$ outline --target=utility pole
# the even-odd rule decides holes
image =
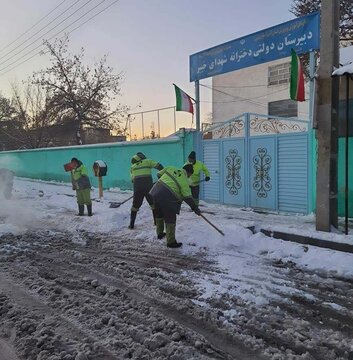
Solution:
[[[316,114],[318,127],[317,131],[318,151],[317,171],[316,216],[316,229],[319,230],[329,232],[332,225],[337,228],[338,226],[337,200],[338,144],[338,117],[339,95],[339,77],[331,77],[334,67],[339,67],[339,0],[322,0],[321,9],[321,31],[320,50],[319,83],[317,110]]]
[[[201,128],[200,123],[200,89],[199,80],[196,80],[195,83],[195,110],[196,126],[196,130],[199,131],[200,131]]]

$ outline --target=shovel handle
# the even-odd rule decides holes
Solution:
[[[133,198],[133,195],[131,196],[119,204],[119,206],[120,206]]]
[[[201,217],[209,224],[217,231],[223,236],[225,236],[225,234],[217,227],[207,219],[204,215],[200,214]]]

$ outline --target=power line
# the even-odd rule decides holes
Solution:
[[[36,56],[42,53],[42,51],[40,51],[31,56],[23,61],[4,72],[2,72],[19,61],[20,60],[34,51],[40,48],[44,47],[44,45],[42,44],[31,50],[18,59],[17,60],[1,69],[0,70],[0,76],[2,76],[18,67],[19,66],[35,57]],[[97,16],[109,8],[120,0],[115,0],[110,4],[97,13],[92,16],[82,23],[75,28],[68,32],[66,33],[69,34],[76,30],[85,24],[89,21]],[[97,5],[93,8],[88,11],[63,29],[58,32],[49,38],[48,41],[55,37],[71,26],[92,11],[101,4],[107,0],[103,0]],[[47,54],[49,51],[45,52],[43,54]]]
[[[285,88],[273,92],[262,95],[252,98],[246,99],[248,98],[242,98],[237,100],[227,101],[202,101],[200,102],[211,103],[223,104],[230,103],[234,103],[242,101],[250,101],[254,99],[258,99],[262,97],[268,96],[285,91],[287,91],[287,89]],[[258,104],[260,104],[259,101]],[[261,104],[263,104],[262,102]]]
[[[237,89],[246,88],[263,87],[267,87],[270,85],[266,84],[260,84],[256,85],[252,85],[236,86],[229,86],[223,85],[213,86],[213,88],[228,88]]]
[[[1,58],[0,56],[0,60],[10,54],[17,49],[30,40],[44,29],[50,25],[50,24],[51,23],[47,24],[39,30],[34,34],[10,51],[6,53]],[[52,23],[57,19],[61,17],[62,15],[79,2],[82,0],[77,0],[63,12],[53,19],[51,22]],[[41,37],[40,35],[40,37],[35,40],[35,41],[31,43],[26,47],[19,52],[11,56],[8,60],[4,60],[4,61],[0,63],[6,62],[20,53],[35,42],[39,40]],[[91,1],[93,0],[89,0]]]
[[[26,46],[6,60],[0,62],[0,66],[7,62],[21,53],[26,49],[35,43],[39,40],[41,40],[43,37],[56,28],[79,11],[89,3],[94,0],[88,0],[88,1],[64,19],[59,23],[50,29],[42,35],[40,35],[37,39],[33,41],[28,45]],[[0,61],[2,59],[24,44],[29,40],[40,32],[47,27],[47,25],[38,31],[31,37],[6,54],[4,56],[0,57]],[[73,6],[81,0],[77,0],[74,4],[70,6],[70,8]],[[69,9],[69,8],[68,8],[65,12]],[[60,14],[59,17],[61,16]]]
[[[254,99],[269,95],[280,92],[285,90],[286,89],[282,89],[278,91],[271,93],[259,96],[251,99],[252,98],[245,98],[240,96],[236,96],[220,90],[214,88],[203,84],[199,84],[202,86],[211,90],[224,94],[233,98],[237,100],[231,102],[236,102],[245,101],[249,102],[255,105],[263,106],[263,103],[260,103],[252,100]]]
[[[103,12],[119,1],[120,0],[115,0],[115,1],[85,21],[67,33],[68,34],[72,33],[73,32],[85,24],[89,21]],[[36,53],[30,57],[26,59],[0,75],[1,76],[2,76],[9,72],[38,55],[41,54],[41,51]],[[15,63],[25,56],[37,49],[44,46],[45,45],[39,45],[34,49],[29,52],[11,64],[0,70],[1,71],[5,69],[11,65]],[[64,30],[72,25],[72,24],[76,22],[84,16],[87,14],[84,14],[84,15],[53,36],[47,40],[53,39],[52,38],[54,37]],[[45,54],[49,53],[49,51],[48,51],[43,54]],[[93,10],[92,8],[89,12]]]
[[[202,86],[211,90],[213,90],[229,96],[235,98],[236,100],[231,101],[217,102],[211,101],[208,103],[215,103],[215,104],[219,103],[223,104],[230,103],[234,103],[242,101],[247,101],[251,103],[260,107],[267,108],[268,108],[268,102],[265,102],[267,103],[253,101],[253,99],[258,99],[262,97],[268,96],[281,92],[288,90],[286,88],[282,89],[269,93],[258,96],[250,99],[251,98],[244,98],[239,96],[235,96],[226,92],[217,89],[203,84],[199,85]],[[282,106],[278,106],[283,109],[286,107]],[[205,102],[207,101],[203,101],[201,102]],[[239,98],[241,99],[236,99]]]
[[[69,32],[67,33],[69,34],[71,33],[88,22],[89,21],[103,12],[119,1],[121,0],[116,0],[111,3],[111,4],[104,8],[100,11],[85,21],[75,28]],[[93,7],[92,11],[94,9]],[[102,3],[98,4],[99,5]]]
[[[272,92],[271,93],[267,93],[253,98],[246,98],[238,96],[235,96],[231,94],[224,92],[214,88],[215,87],[211,87],[201,84],[200,85],[205,87],[211,90],[215,90],[216,91],[232,97],[235,98],[241,98],[234,101],[222,102],[213,102],[216,103],[230,103],[242,101],[251,101],[254,99],[258,99],[263,97],[272,95],[277,93],[282,92],[287,90],[287,88],[280,89]]]
[[[20,35],[14,40],[2,48],[0,49],[0,53],[7,48],[13,44],[21,38],[31,30],[43,20],[46,18],[58,8],[65,2],[68,0],[64,0],[52,10],[44,16],[33,25],[27,30]]]

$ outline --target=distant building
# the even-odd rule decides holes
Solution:
[[[75,145],[77,144],[76,135],[76,128],[74,122],[66,122],[64,123],[27,131],[22,128],[21,124],[14,120],[0,121],[0,151],[4,151],[31,148],[53,147]],[[110,129],[102,128],[85,128],[81,130],[81,136],[83,144],[108,143],[123,141],[126,141],[126,137],[121,135],[112,136]]]
[[[309,120],[309,81],[305,85],[306,98],[306,102],[298,102],[290,100],[289,91],[290,67],[290,58],[286,58],[262,64],[215,76],[212,79],[212,104],[213,108],[212,115],[212,123],[222,122],[246,112],[285,117],[297,117],[304,120]]]

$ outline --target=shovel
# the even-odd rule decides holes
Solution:
[[[108,207],[113,208],[117,208],[119,207],[133,198],[133,195],[131,196],[125,200],[121,202],[110,202],[110,206]]]

